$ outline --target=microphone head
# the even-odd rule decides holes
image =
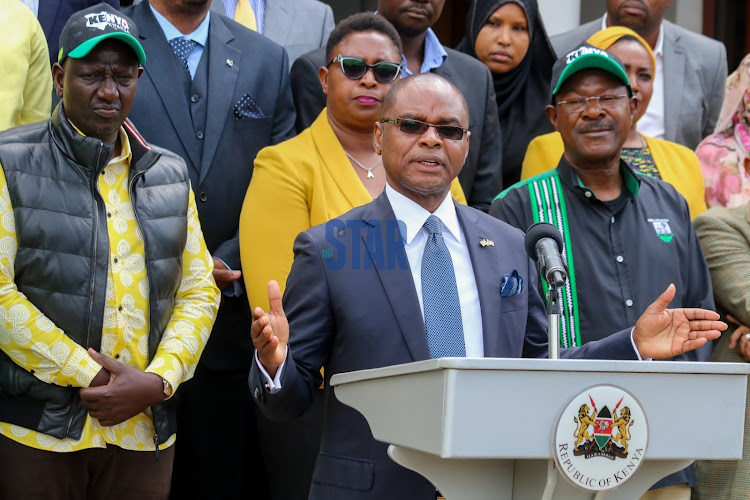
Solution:
[[[537,261],[536,245],[542,238],[550,238],[556,241],[558,247],[558,251],[562,253],[563,247],[563,243],[562,236],[559,229],[553,225],[545,222],[538,222],[529,227],[525,235],[524,244],[528,255],[535,261]]]

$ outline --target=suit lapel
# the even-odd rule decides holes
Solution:
[[[146,76],[151,81],[162,101],[172,124],[189,157],[189,164],[199,172],[200,160],[198,150],[194,147],[195,143],[194,133],[191,126],[192,121],[180,82],[180,77],[176,74],[177,66],[173,63],[174,55],[158,23],[151,12],[147,2],[143,2],[134,8],[133,17],[138,27],[140,41],[147,55],[147,60],[144,67]]]
[[[664,34],[663,53],[664,61],[663,74],[665,107],[664,111],[665,139],[671,141],[675,140],[679,123],[679,117],[684,84],[685,54],[679,43],[679,36],[671,28],[669,24],[665,22],[664,27]]]
[[[495,357],[505,353],[513,352],[509,336],[504,334],[500,320],[500,275],[499,254],[502,243],[497,241],[497,246],[481,246],[479,241],[485,238],[492,238],[496,233],[479,219],[478,214],[467,207],[456,203],[456,208],[469,252],[478,292],[481,311],[484,342],[484,357]]]
[[[286,1],[280,0],[278,1],[266,2],[266,9],[263,30],[263,34],[276,43],[283,46],[285,45],[291,28],[293,13]]]
[[[200,183],[204,180],[209,170],[232,105],[239,74],[241,61],[241,52],[228,44],[235,38],[219,16],[211,16],[209,33],[208,52],[208,106],[206,120],[206,132],[200,171]]]
[[[430,359],[429,348],[422,314],[404,247],[397,248],[400,258],[407,262],[407,268],[403,269],[393,265],[393,269],[377,267],[373,264],[380,279],[384,290],[398,323],[403,337],[412,356],[415,361]],[[385,245],[385,228],[389,221],[395,222],[395,217],[386,195],[382,194],[368,206],[363,215],[363,220],[370,230],[378,230],[383,231],[383,241]],[[366,230],[361,236],[369,257],[377,250],[367,245]],[[380,229],[374,226],[380,223]]]

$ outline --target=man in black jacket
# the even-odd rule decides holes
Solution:
[[[460,89],[469,106],[471,142],[467,159],[458,177],[469,205],[486,212],[495,196],[501,191],[501,134],[492,79],[488,69],[479,61],[464,54],[443,46],[431,28],[440,16],[445,0],[379,0],[377,4],[378,13],[392,23],[400,35],[404,49],[402,60],[404,77],[414,74],[432,72],[443,76]],[[297,59],[291,69],[291,83],[297,114],[296,129],[300,132],[311,125],[325,105],[326,100],[318,76],[320,66],[326,66],[325,47],[304,55]]]
[[[56,92],[62,100],[49,120],[0,133],[0,238],[2,249],[0,266],[0,421],[0,498],[91,499],[166,499],[169,491],[176,436],[174,402],[170,397],[193,373],[213,325],[220,297],[212,276],[212,264],[201,231],[186,165],[174,154],[146,143],[127,119],[145,58],[134,22],[104,3],[72,15],[61,35],[61,54],[53,69]]]

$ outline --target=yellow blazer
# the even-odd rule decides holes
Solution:
[[[298,234],[316,225],[324,223],[373,200],[352,166],[327,119],[327,110],[324,109],[310,127],[297,136],[277,145],[264,148],[255,159],[253,176],[246,195],[241,213],[239,235],[243,276],[250,305],[268,310],[267,283],[272,279],[277,281],[283,291],[293,260],[293,243]],[[466,199],[458,181],[454,179],[450,192],[459,203],[466,204]]]
[[[672,185],[687,201],[692,218],[706,210],[705,191],[701,169],[697,157],[693,151],[679,144],[646,136],[643,136],[650,150],[655,164],[663,181]],[[528,146],[522,165],[521,181],[556,167],[564,151],[564,146],[560,135],[557,131],[534,138]]]

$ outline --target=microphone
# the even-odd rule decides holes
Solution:
[[[538,222],[529,227],[526,233],[524,242],[526,250],[530,257],[535,261],[540,272],[549,284],[554,287],[560,287],[564,286],[567,279],[567,269],[561,255],[563,244],[562,237],[559,230],[551,224],[544,222]]]

